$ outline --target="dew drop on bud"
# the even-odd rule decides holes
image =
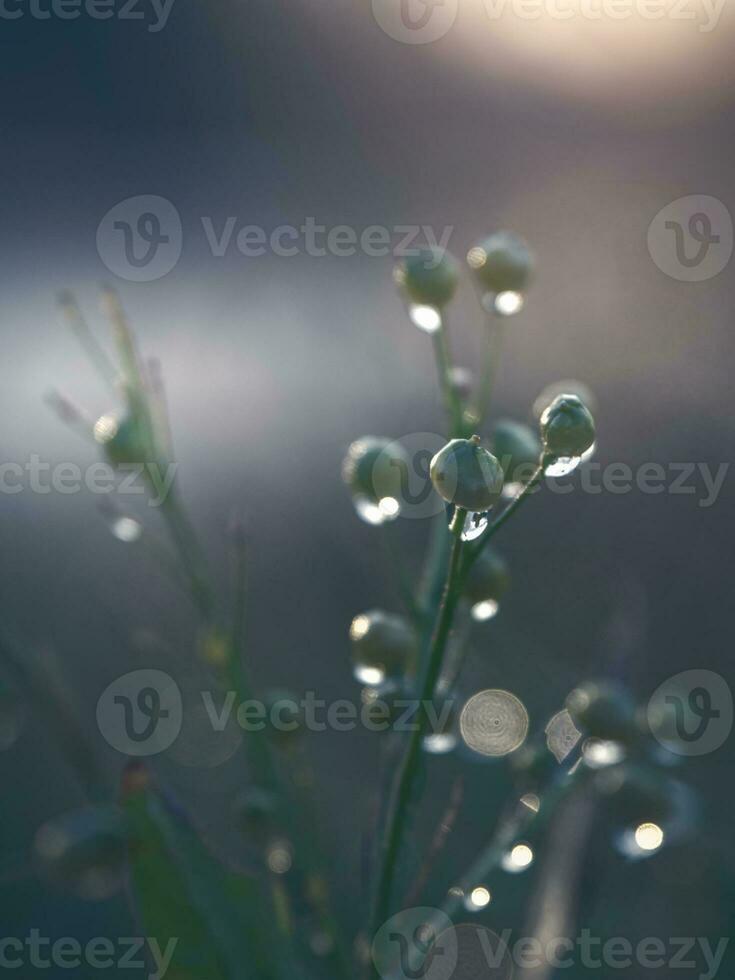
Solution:
[[[453,733],[444,733],[440,732],[425,736],[423,740],[423,748],[427,753],[435,755],[447,754],[453,750],[457,743],[457,736]]]
[[[110,529],[114,537],[120,541],[126,543],[131,543],[136,541],[142,536],[142,526],[138,521],[130,517],[122,515],[118,516],[111,520],[110,525]]]
[[[488,293],[483,297],[482,304],[487,311],[503,317],[509,317],[517,314],[522,310],[524,303],[524,298],[521,293],[514,291],[505,291],[496,294]]]
[[[573,472],[579,465],[583,457],[557,457],[545,467],[545,475],[551,477],[563,477]]]
[[[479,537],[487,527],[489,522],[489,512],[469,512],[466,517],[461,535],[461,541],[472,541]]]
[[[494,599],[485,599],[474,604],[470,612],[473,619],[477,622],[485,622],[495,617],[499,609],[499,602]]]
[[[356,494],[353,498],[353,505],[359,518],[371,526],[378,526],[398,518],[400,511],[400,504],[394,497],[382,497],[376,504],[366,496]]]
[[[413,324],[426,333],[435,333],[441,328],[442,324],[441,314],[437,308],[432,306],[419,304],[411,304],[408,310],[409,318]]]

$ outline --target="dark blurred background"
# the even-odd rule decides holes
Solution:
[[[598,461],[726,464],[732,455],[732,266],[702,282],[679,281],[660,269],[646,246],[649,226],[662,207],[689,195],[708,195],[733,210],[733,11],[728,6],[713,31],[700,30],[705,8],[690,4],[696,20],[504,18],[490,20],[479,1],[461,4],[454,25],[432,44],[408,44],[389,35],[368,3],[175,2],[164,27],[142,3],[143,20],[37,19],[29,14],[0,22],[2,230],[2,460],[94,461],[96,453],[49,412],[43,396],[57,388],[96,417],[114,407],[55,312],[55,292],[71,287],[102,338],[107,325],[98,311],[98,283],[116,286],[146,351],[164,362],[183,490],[225,587],[227,522],[234,507],[247,515],[252,566],[250,646],[256,682],[355,699],[346,633],[352,616],[368,607],[396,608],[394,580],[375,532],[357,520],[338,473],[347,445],[360,435],[443,431],[429,339],[409,324],[391,281],[392,257],[275,256],[212,255],[201,223],[297,227],[310,216],[320,225],[452,227],[449,249],[460,257],[487,232],[506,226],[525,236],[537,254],[538,272],[524,310],[509,326],[495,412],[525,420],[539,391],[559,378],[580,378],[597,396]],[[731,678],[733,482],[730,473],[714,506],[702,507],[702,485],[694,495],[546,495],[531,503],[501,540],[515,583],[497,620],[477,630],[465,688],[501,686],[519,695],[540,730],[576,681],[590,674],[617,673],[643,702],[671,674],[699,667]],[[79,698],[82,723],[94,734],[95,702],[111,679],[146,662],[150,633],[161,640],[154,659],[185,681],[193,655],[193,617],[137,547],[112,538],[91,494],[2,496],[0,591],[2,627],[20,649],[54,651]],[[726,935],[733,888],[732,738],[714,753],[689,761],[684,776],[702,795],[702,817],[695,841],[627,868],[598,845],[585,913],[589,928],[606,929],[605,900],[617,902],[613,935]],[[36,826],[81,799],[40,719],[34,717],[0,760],[4,777],[2,924],[5,936],[25,936],[33,926],[53,936],[129,935],[121,902],[75,902],[34,879],[27,858]],[[360,732],[313,735],[308,745],[319,785],[317,805],[345,921],[354,931],[366,903],[359,859],[379,784],[379,740]],[[96,247],[97,226],[114,204],[139,195],[161,195],[177,208],[183,227],[181,258],[167,276],[134,283],[105,266]],[[162,774],[212,829],[223,826],[242,771],[237,758],[217,767],[204,750],[158,762]],[[481,349],[481,322],[473,289],[464,283],[450,322],[457,363],[473,366]],[[440,890],[487,836],[492,816],[469,804],[434,887]],[[456,760],[449,756],[430,768],[427,825],[440,814]],[[399,521],[391,529],[411,569],[419,569],[425,521]],[[468,798],[501,768],[467,765]],[[121,759],[96,736],[111,771]]]

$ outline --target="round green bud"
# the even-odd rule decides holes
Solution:
[[[364,498],[375,505],[388,497],[400,501],[402,475],[408,469],[409,458],[399,443],[383,438],[365,436],[352,443],[342,464],[342,477],[354,496]]]
[[[519,237],[507,231],[501,231],[490,236],[469,251],[467,261],[482,289],[493,294],[508,292],[523,293],[527,288],[534,265],[533,257],[526,243]]]
[[[353,669],[356,679],[365,685],[380,686],[386,679],[402,677],[413,668],[417,646],[415,633],[406,619],[401,616],[378,610],[372,610],[355,617],[350,626],[349,634],[352,646]]]
[[[394,280],[413,303],[439,308],[443,307],[454,297],[459,281],[459,266],[456,260],[445,250],[434,246],[422,248],[416,253],[405,258],[394,270]]]
[[[466,579],[464,587],[464,595],[472,604],[491,600],[498,602],[509,586],[510,578],[507,563],[498,553],[486,547],[480,554],[471,567]]]
[[[435,489],[444,500],[468,511],[479,512],[489,510],[499,499],[503,486],[503,471],[497,459],[488,450],[481,446],[479,436],[474,436],[470,439],[453,439],[434,456],[430,465],[430,476]]]
[[[278,808],[277,799],[274,793],[270,791],[257,786],[250,786],[238,795],[234,805],[235,817],[238,825],[245,834],[261,841],[266,838],[272,833]]]
[[[584,735],[607,741],[629,742],[637,734],[636,709],[634,702],[623,687],[613,682],[585,682],[572,691],[566,699],[566,707],[575,725]]]
[[[138,420],[129,415],[119,419],[111,415],[104,415],[96,421],[93,430],[94,439],[101,445],[108,460],[115,466],[134,464],[140,464],[147,461],[146,456],[145,443]]]
[[[71,890],[80,897],[93,899],[110,897],[119,888],[128,852],[128,835],[124,814],[118,807],[111,805],[91,805],[67,812],[43,824],[37,832],[34,843],[34,856],[39,872],[51,880]]]
[[[575,394],[561,394],[545,409],[540,418],[540,428],[545,452],[551,456],[576,458],[582,456],[595,442],[595,425],[592,415],[583,403]]]
[[[303,709],[298,696],[292,691],[278,688],[266,691],[262,698],[266,713],[265,731],[274,743],[285,748],[299,738],[303,731],[305,720]]]
[[[536,432],[527,425],[507,418],[496,422],[491,439],[491,450],[502,466],[506,482],[517,483],[525,483],[530,477],[541,458],[542,447]]]

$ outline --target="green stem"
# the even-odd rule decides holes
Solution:
[[[527,482],[511,502],[467,552],[467,558],[465,564],[464,573],[467,572],[489,541],[509,519],[532,493],[542,480],[545,473],[546,459],[544,458]]]
[[[206,574],[204,557],[196,535],[180,502],[175,487],[171,488],[161,504],[161,512],[167,524],[170,535],[178,553],[187,579],[192,600],[206,624],[211,626],[214,616],[214,601],[210,585]]]
[[[451,361],[442,314],[442,324],[432,335],[436,364],[450,431],[451,437],[456,438],[461,436],[463,427],[461,400],[451,379]]]
[[[413,792],[420,767],[422,741],[426,733],[428,717],[425,711],[420,710],[399,766],[388,812],[370,921],[370,937],[374,936],[390,911],[395,876],[402,843],[408,826]],[[460,597],[460,570],[463,548],[461,533],[466,513],[462,508],[456,508],[452,524],[453,540],[447,577],[418,691],[420,706],[432,700],[441,670],[447,641],[451,630],[455,610]]]
[[[487,416],[494,391],[504,334],[504,324],[500,317],[487,315],[485,354],[483,368],[479,389],[474,407],[469,414],[467,422],[479,430]]]

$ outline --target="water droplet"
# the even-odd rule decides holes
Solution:
[[[369,525],[379,526],[398,517],[400,512],[400,504],[394,497],[385,497],[376,503],[365,496],[356,495],[352,497],[355,510],[359,518]]]
[[[473,605],[471,609],[471,615],[474,620],[478,622],[485,622],[495,617],[499,609],[499,601],[492,599],[486,599]]]
[[[545,729],[548,748],[559,762],[563,761],[573,749],[581,737],[581,733],[576,727],[567,709],[563,709],[552,717]]]
[[[119,422],[112,414],[107,414],[100,417],[95,423],[93,427],[93,433],[95,440],[101,444],[105,444],[115,438],[119,430]]]
[[[528,809],[535,813],[539,812],[541,804],[540,798],[535,793],[528,793],[521,796],[520,803]]]
[[[586,764],[593,769],[598,769],[617,764],[625,758],[625,749],[621,743],[610,740],[605,740],[594,738],[588,738],[583,745],[583,753]]]
[[[581,459],[582,462],[585,462],[589,460],[595,455],[597,448],[597,443],[593,442],[589,448],[582,454]]]
[[[501,316],[506,317],[515,315],[522,310],[524,303],[524,298],[522,294],[514,291],[505,291],[494,296],[493,307],[495,313]]]
[[[502,499],[514,499],[523,489],[524,485],[523,483],[510,481],[505,483],[502,490]]]
[[[385,680],[385,671],[377,666],[357,663],[354,667],[353,675],[358,682],[370,687],[376,687],[382,685]]]
[[[127,516],[115,516],[110,523],[110,529],[114,537],[120,541],[126,543],[130,543],[138,540],[142,534],[142,525],[136,520]]]
[[[579,465],[581,461],[581,457],[562,457],[560,456],[553,459],[545,468],[545,475],[551,477],[563,477],[573,472]]]
[[[287,873],[292,867],[293,860],[292,849],[290,843],[284,840],[273,841],[266,853],[266,862],[270,871],[279,875]]]
[[[455,734],[451,733],[436,733],[425,736],[423,740],[423,748],[427,753],[437,755],[446,754],[452,751],[455,747],[457,743],[457,738]]]
[[[533,863],[534,855],[532,848],[528,844],[522,843],[518,843],[502,858],[501,865],[504,870],[510,873],[519,873],[523,871]]]
[[[463,530],[461,534],[462,541],[472,541],[479,537],[487,527],[489,522],[489,512],[469,512],[466,517]]]
[[[663,830],[658,824],[651,822],[645,822],[634,828],[629,828],[617,837],[615,844],[617,850],[626,857],[634,859],[639,859],[651,856],[662,848],[665,840],[665,834]]]
[[[495,757],[505,756],[519,748],[525,740],[529,726],[529,716],[523,703],[514,695],[507,691],[491,689],[479,692],[467,701],[460,716],[460,729],[462,737],[468,747],[483,755]]]
[[[468,911],[477,911],[488,906],[492,900],[491,892],[485,886],[476,886],[465,899],[464,904]]]
[[[434,333],[440,329],[442,325],[441,315],[438,309],[428,305],[413,304],[408,309],[409,317],[414,324],[423,331],[429,333]]]

